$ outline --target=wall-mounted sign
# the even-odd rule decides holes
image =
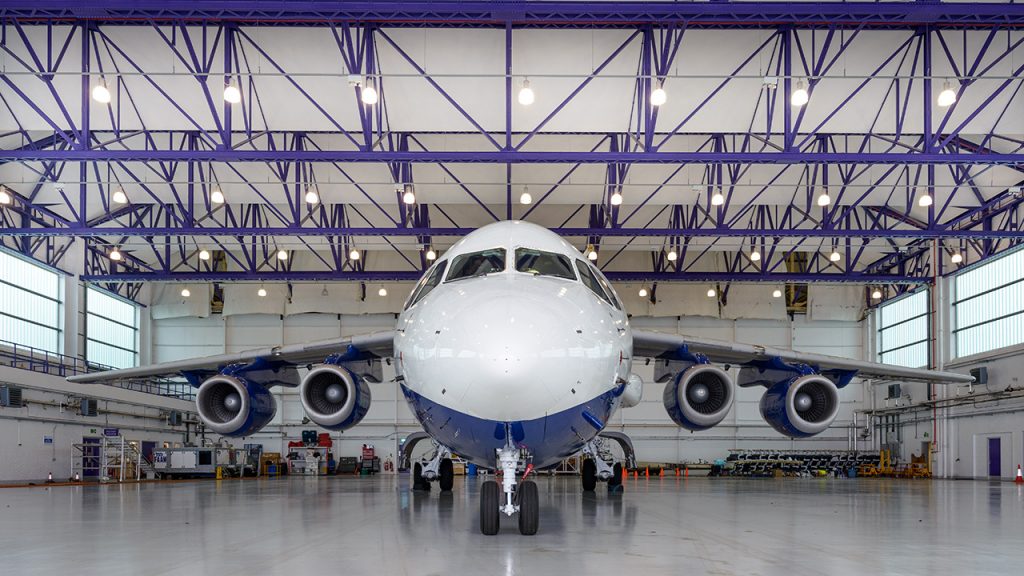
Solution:
[[[53,437],[51,436],[43,436],[44,444],[48,445],[53,444]]]
[[[109,437],[114,437],[119,436],[119,429],[115,428],[104,428],[103,431],[103,435]]]

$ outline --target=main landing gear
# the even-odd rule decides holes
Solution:
[[[430,491],[430,482],[437,480],[441,492],[451,492],[454,482],[454,467],[451,458],[451,450],[435,442],[435,454],[428,462],[416,462],[413,467],[413,483],[412,490],[417,491]]]
[[[582,450],[584,457],[581,469],[581,480],[583,492],[594,492],[598,481],[606,482],[609,494],[621,493],[623,489],[622,483],[623,465],[617,461],[614,465],[607,464],[610,454],[602,438],[596,437],[584,445]]]
[[[496,535],[500,527],[500,518],[501,514],[510,517],[518,512],[518,525],[521,535],[536,535],[539,524],[539,498],[537,484],[531,480],[526,480],[532,468],[528,466],[522,480],[517,483],[516,476],[519,464],[529,459],[524,452],[508,444],[504,448],[497,451],[498,466],[502,475],[500,487],[494,480],[485,481],[481,487],[480,510],[480,530],[485,535]]]

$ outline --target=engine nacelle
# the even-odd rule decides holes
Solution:
[[[626,408],[634,407],[639,404],[642,398],[643,387],[643,383],[641,378],[635,374],[630,374],[621,394],[621,407]]]
[[[760,401],[760,410],[763,417],[775,430],[789,437],[798,438],[813,436],[827,429],[838,413],[840,403],[838,389],[832,381],[822,375],[812,374],[798,377],[776,383],[765,392]]]
[[[693,431],[705,430],[721,422],[729,411],[734,399],[734,383],[727,373],[719,367],[708,364],[695,364],[675,377],[665,388],[663,398],[664,405],[669,415],[676,424]]]
[[[266,387],[236,376],[219,375],[209,378],[201,384],[197,392],[196,401],[199,417],[208,429],[223,436],[236,437],[248,436],[260,430],[273,418],[276,412],[276,403],[272,395]]]
[[[365,379],[342,366],[331,364],[321,364],[312,367],[300,384],[299,393],[302,404],[308,417],[319,426],[332,430],[344,430],[356,425],[364,418],[369,409],[371,398],[370,391]]]

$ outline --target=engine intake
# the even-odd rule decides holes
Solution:
[[[806,375],[776,383],[767,390],[760,401],[761,416],[777,431],[785,435],[796,438],[813,436],[827,429],[837,416],[840,404],[838,390],[833,382],[821,375]]]
[[[679,374],[665,387],[663,401],[665,408],[672,420],[682,427],[695,431],[705,430],[721,422],[729,411],[734,399],[734,383],[727,373],[719,367],[708,364],[696,364]]]
[[[319,426],[333,430],[345,430],[359,423],[367,413],[371,400],[370,391],[365,379],[342,366],[331,364],[321,364],[312,367],[300,384],[299,394],[304,409],[308,417]]]
[[[204,381],[197,392],[196,403],[199,416],[208,429],[223,436],[236,437],[247,436],[261,430],[276,414],[276,403],[267,388],[235,376],[217,375]]]

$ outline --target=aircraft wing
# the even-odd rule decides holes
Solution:
[[[222,354],[137,367],[99,372],[69,377],[69,381],[79,383],[97,383],[148,377],[177,375],[190,373],[213,374],[225,366],[240,363],[250,363],[258,360],[296,365],[323,361],[328,355],[339,354],[344,361],[351,361],[391,357],[393,350],[394,331],[383,331],[365,335],[337,338],[283,346],[259,348],[236,353]]]
[[[788,363],[804,364],[815,367],[821,371],[839,371],[854,372],[860,378],[939,383],[969,383],[974,381],[971,376],[963,374],[912,368],[843,358],[819,354],[798,352],[787,349],[648,331],[633,330],[633,356],[673,359],[680,359],[680,353],[703,354],[712,362],[746,365],[764,365],[778,359]]]

